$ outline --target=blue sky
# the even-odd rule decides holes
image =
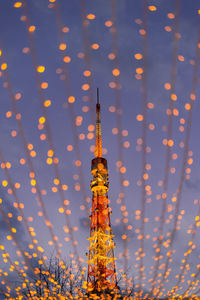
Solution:
[[[113,50],[111,28],[106,26],[105,22],[112,19],[111,1],[86,0],[86,15],[94,13],[95,19],[88,21],[89,56],[91,61],[92,83],[90,90],[84,91],[81,87],[89,81],[82,73],[88,68],[85,58],[80,58],[85,52],[81,14],[80,1],[59,1],[60,10],[63,26],[69,28],[69,32],[63,34],[63,42],[67,44],[64,54],[72,59],[67,65],[71,89],[70,93],[77,100],[72,104],[75,118],[71,120],[71,111],[67,102],[69,91],[66,87],[63,78],[62,52],[59,47],[54,4],[47,1],[31,0],[27,2],[30,24],[36,27],[32,35],[35,45],[38,65],[45,66],[45,72],[40,74],[41,81],[48,82],[48,88],[41,91],[45,99],[51,99],[51,106],[46,109],[56,154],[59,159],[58,166],[62,184],[68,185],[68,190],[63,192],[65,199],[70,201],[69,209],[71,210],[70,221],[73,227],[79,227],[78,231],[72,231],[78,243],[79,254],[84,260],[88,245],[89,227],[83,222],[87,216],[86,211],[79,208],[84,204],[82,189],[76,191],[75,186],[80,183],[79,169],[75,164],[77,157],[77,151],[67,151],[67,145],[75,145],[72,124],[79,115],[82,119],[81,125],[76,127],[86,194],[90,197],[90,164],[94,154],[89,150],[95,139],[87,139],[89,125],[93,117],[90,112],[83,112],[95,104],[86,101],[91,92],[96,96],[96,87],[100,87],[100,97],[102,109],[102,124],[103,146],[108,152],[104,155],[108,161],[110,184],[109,196],[113,213],[111,218],[116,244],[117,269],[123,268],[123,260],[119,258],[124,249],[121,237],[123,230],[118,222],[121,218],[120,206],[117,202],[120,191],[120,182],[119,169],[116,165],[118,159],[118,135],[112,133],[117,126],[117,114],[111,111],[115,105],[115,91],[109,84],[115,80],[112,72],[115,63],[107,57]],[[164,192],[160,182],[164,180],[166,149],[162,140],[167,138],[166,128],[168,119],[166,112],[170,102],[170,91],[165,89],[164,85],[171,80],[173,44],[173,30],[167,33],[166,26],[173,26],[174,19],[170,19],[168,13],[174,13],[174,1],[148,1],[148,5],[157,7],[155,11],[147,10],[147,102],[153,103],[154,109],[147,109],[147,124],[154,124],[155,130],[147,129],[147,145],[152,151],[146,155],[147,162],[151,167],[146,185],[151,186],[152,193],[146,205],[145,216],[149,220],[145,225],[145,234],[144,245],[144,289],[151,290],[152,269],[155,265],[153,258],[155,251],[153,247],[156,243],[154,239],[157,235],[156,229],[160,223],[154,219],[161,216],[162,201],[159,196]],[[71,243],[65,241],[66,233],[62,230],[66,220],[58,210],[61,206],[59,193],[53,191],[55,175],[53,166],[46,163],[49,147],[48,140],[41,140],[40,136],[45,133],[45,128],[38,130],[39,119],[43,116],[36,84],[34,69],[30,52],[24,53],[24,48],[30,48],[25,22],[19,19],[24,15],[23,7],[12,7],[16,1],[3,1],[0,5],[1,48],[6,62],[14,94],[21,93],[21,99],[15,102],[20,113],[25,137],[28,143],[32,145],[37,157],[31,157],[36,173],[40,188],[45,194],[43,198],[46,209],[61,247],[63,257],[67,257],[73,250]],[[125,188],[126,211],[128,211],[128,225],[132,225],[128,240],[130,273],[135,277],[135,284],[138,284],[137,251],[140,246],[137,230],[141,225],[140,220],[135,219],[136,211],[141,210],[142,192],[138,183],[142,175],[142,157],[139,144],[142,134],[142,122],[138,122],[136,118],[138,114],[142,114],[142,80],[135,79],[136,69],[142,67],[143,60],[136,60],[134,54],[143,52],[143,40],[139,31],[143,27],[137,22],[143,18],[143,6],[141,0],[114,1],[117,9],[118,58],[120,74],[119,78],[121,86],[120,97],[122,129],[128,131],[128,136],[122,136],[123,165],[127,168],[123,178],[130,184]],[[178,116],[173,116],[172,138],[174,143],[170,154],[176,153],[179,158],[170,160],[170,168],[176,168],[175,174],[169,173],[166,219],[171,220],[165,225],[164,234],[167,240],[167,232],[172,232],[175,208],[175,203],[171,200],[179,186],[184,149],[179,146],[185,139],[188,112],[185,107],[191,93],[199,22],[198,8],[200,9],[198,1],[182,0],[180,4],[179,23],[180,38],[178,45],[177,73],[175,84],[175,92],[177,96],[174,106],[178,111]],[[32,219],[30,226],[34,227],[39,244],[43,246],[47,257],[54,250],[48,243],[51,239],[43,217],[38,216],[39,207],[37,195],[31,192],[28,164],[20,165],[20,159],[25,157],[24,149],[5,82],[4,70],[0,79],[1,106],[0,121],[1,139],[0,148],[6,161],[11,163],[10,173],[13,183],[20,183],[21,187],[15,191],[24,205],[24,214]],[[184,181],[179,210],[183,212],[180,226],[172,246],[174,251],[169,280],[164,282],[164,295],[173,287],[176,275],[180,273],[181,262],[191,236],[187,233],[197,214],[200,188],[199,163],[199,80],[198,78],[192,121],[192,127],[189,144],[190,156],[194,162],[190,165],[191,173]],[[194,242],[196,247],[188,258],[189,265],[181,291],[186,290],[191,274],[198,272],[199,250],[198,226]],[[1,187],[4,210],[9,214],[15,198],[8,193],[9,186]],[[30,241],[23,224],[16,221],[17,235],[21,244],[26,248]],[[0,242],[15,259],[16,255],[12,242],[6,241],[7,229],[1,226]],[[165,264],[167,249],[163,246],[160,251],[163,256],[160,263]],[[0,182],[7,179],[3,168],[0,172]],[[100,46],[96,51],[91,46],[96,43]],[[12,116],[7,118],[6,113],[12,111]],[[79,139],[80,134],[84,134],[85,140]],[[124,147],[124,142],[129,142],[129,148]],[[8,267],[2,263],[2,267],[5,271]],[[184,126],[184,131],[180,132],[180,126]],[[16,137],[12,136],[12,131],[16,131]],[[164,267],[158,272],[163,273]],[[185,125],[180,123],[185,119]]]

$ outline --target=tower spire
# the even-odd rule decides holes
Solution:
[[[102,145],[101,128],[101,118],[100,111],[99,94],[99,88],[97,88],[97,96],[96,113],[96,143],[95,156],[98,157],[102,157]]]
[[[99,88],[97,88],[97,104],[99,104]]]

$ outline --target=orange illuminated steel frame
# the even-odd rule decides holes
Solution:
[[[101,126],[100,113],[99,94],[97,88],[96,120],[96,147],[95,156],[97,157],[92,160],[91,171],[93,178],[91,181],[92,201],[91,224],[89,241],[90,241],[89,247],[88,262],[87,291],[88,293],[95,292],[112,291],[114,293],[116,287],[117,291],[117,282],[115,265],[114,250],[115,245],[113,241],[113,236],[111,229],[110,216],[111,210],[109,207],[109,202],[107,194],[109,188],[108,175],[107,160],[102,157],[102,149]]]

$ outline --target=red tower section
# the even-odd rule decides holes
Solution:
[[[95,153],[96,157],[92,160],[91,171],[93,178],[91,181],[92,201],[91,226],[89,239],[90,243],[89,247],[88,264],[87,291],[88,293],[95,292],[112,291],[113,293],[117,292],[117,282],[115,266],[114,249],[115,245],[113,241],[113,235],[111,229],[110,217],[111,211],[109,204],[108,195],[107,195],[109,187],[108,176],[107,160],[102,157],[102,144],[101,131],[100,108],[98,90],[97,91],[96,120],[96,149]]]

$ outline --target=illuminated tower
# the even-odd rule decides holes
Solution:
[[[108,177],[107,160],[102,157],[102,149],[101,126],[100,111],[99,96],[99,92],[97,88],[96,120],[96,144],[95,157],[92,161],[91,167],[91,171],[93,178],[91,181],[92,201],[91,224],[89,242],[90,240],[89,248],[89,252],[87,286],[87,293],[106,293],[108,292],[117,293],[117,282],[115,266],[114,249],[115,245],[113,241],[113,237],[111,229],[110,217],[111,211],[109,207],[108,192],[109,186]]]

